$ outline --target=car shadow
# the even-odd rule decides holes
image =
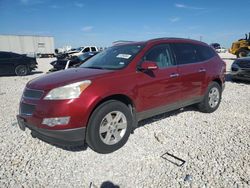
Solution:
[[[172,116],[176,116],[181,113],[189,111],[198,111],[198,109],[193,105],[191,106],[187,106],[187,107],[176,110],[169,112],[154,116],[150,118],[145,119],[138,122],[138,125],[136,129],[139,128],[140,128],[148,124],[150,124],[158,121]],[[87,150],[89,146],[85,143],[81,145],[77,146],[65,146],[59,145],[49,142],[48,141],[38,137],[34,137],[48,144],[64,150],[74,152],[79,152]]]
[[[88,149],[88,145],[87,144],[76,146],[62,146],[54,144],[53,144],[46,142],[47,143],[60,149],[62,149],[68,151],[75,152],[79,152],[84,151]]]
[[[42,71],[32,71],[29,75],[41,74],[45,72]]]
[[[139,121],[137,129],[138,128],[145,126],[145,125],[153,123],[163,119],[168,118],[172,116],[176,116],[181,113],[189,111],[199,111],[194,105],[190,105],[192,106],[189,106],[182,108],[172,111],[160,114],[144,120]]]
[[[233,80],[232,77],[231,73],[227,73],[225,76],[226,82],[236,83],[241,84],[245,84],[250,85],[250,81],[242,80]]]
[[[32,75],[45,73],[41,71],[33,71],[29,74],[24,76],[18,76],[15,74],[8,74],[0,75],[0,77],[14,77],[12,76],[19,77],[26,77]]]
[[[139,128],[140,128],[148,124],[150,124],[166,118],[173,116],[175,116],[181,113],[188,111],[197,111],[199,110],[194,107],[196,106],[189,106],[184,108],[183,108],[169,112],[154,116],[150,118],[143,120],[139,121],[136,129]],[[38,137],[32,135],[32,132],[31,134],[33,137],[38,139],[50,145],[54,146],[63,150],[74,152],[79,152],[87,150],[89,146],[85,143],[81,145],[73,146],[65,146],[56,144],[49,142],[45,139]]]

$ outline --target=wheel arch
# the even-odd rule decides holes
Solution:
[[[122,94],[112,94],[114,95],[110,95],[103,98],[99,101],[97,103],[91,111],[91,112],[88,118],[87,122],[86,127],[88,127],[88,125],[90,118],[95,110],[101,105],[106,102],[108,101],[115,100],[123,103],[128,106],[131,112],[133,119],[133,123],[132,127],[135,129],[137,127],[137,123],[136,110],[135,105],[132,99],[126,95]]]
[[[250,52],[250,49],[247,47],[242,47],[238,49],[235,53],[237,56],[238,57],[240,52],[242,51],[246,51]]]
[[[221,88],[222,88],[222,81],[218,78],[216,78],[211,81],[214,82],[218,83]]]

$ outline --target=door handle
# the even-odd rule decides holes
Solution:
[[[177,73],[172,73],[170,76],[170,78],[174,78],[179,76],[179,74]]]
[[[198,72],[201,73],[202,72],[206,72],[206,69],[204,68],[200,68]]]

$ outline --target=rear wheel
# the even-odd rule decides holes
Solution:
[[[29,70],[27,66],[25,65],[19,65],[17,66],[16,66],[15,70],[15,74],[18,76],[24,76],[28,74],[29,72]]]
[[[203,101],[198,104],[198,108],[201,112],[208,113],[214,112],[214,111],[218,108],[221,101],[221,97],[222,91],[220,86],[217,82],[213,82],[209,84],[206,94],[204,97]]]
[[[86,140],[88,145],[95,151],[99,153],[110,153],[122,147],[126,143],[131,132],[132,119],[132,115],[128,106],[121,102],[113,100],[105,102],[98,107],[92,114],[88,124],[87,131]]]

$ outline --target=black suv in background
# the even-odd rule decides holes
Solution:
[[[250,81],[250,52],[249,54],[248,52],[247,57],[237,58],[233,63],[231,67],[231,72],[233,82],[234,81],[242,80],[246,81]]]
[[[5,75],[14,74],[20,76],[24,76],[30,73],[31,71],[36,69],[37,68],[37,64],[36,59],[31,57],[27,57],[26,55],[17,54],[17,53],[8,52],[0,51],[0,75]]]

